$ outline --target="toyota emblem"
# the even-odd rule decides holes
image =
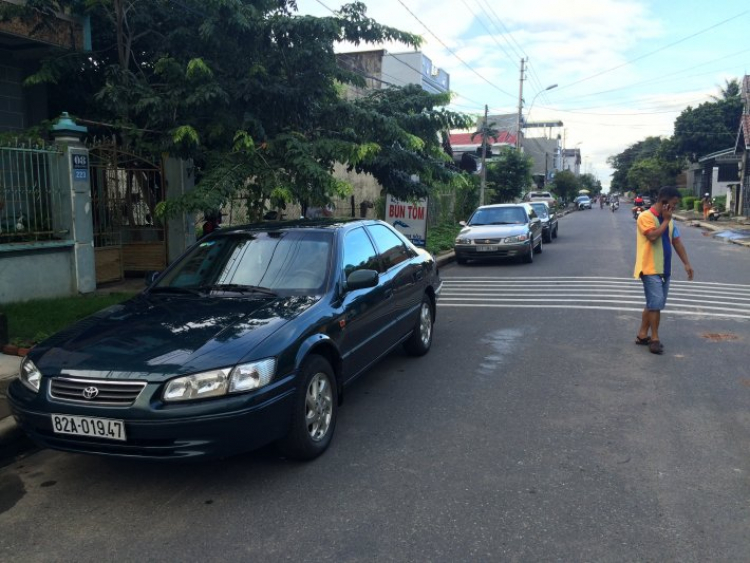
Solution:
[[[91,386],[86,388],[85,388],[82,393],[83,397],[88,400],[92,400],[98,396],[99,392],[98,388]]]

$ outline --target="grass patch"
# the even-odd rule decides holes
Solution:
[[[113,294],[95,295],[33,300],[21,303],[15,303],[0,306],[0,310],[5,314],[8,320],[8,328],[10,343],[20,347],[29,347],[74,323],[100,310],[133,297],[136,293],[111,293]]]
[[[461,231],[462,227],[456,223],[448,222],[428,228],[427,242],[426,246],[427,250],[434,254],[444,251],[453,249],[456,236]]]

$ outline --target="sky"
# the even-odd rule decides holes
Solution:
[[[486,104],[494,114],[518,112],[521,57],[529,60],[523,85],[524,115],[527,121],[563,121],[563,127],[546,130],[546,135],[562,136],[565,148],[580,148],[582,156],[582,172],[593,173],[607,189],[613,172],[606,159],[648,136],[671,136],[675,119],[684,109],[711,100],[729,80],[750,73],[750,4],[747,0],[450,0],[363,0],[369,16],[377,22],[419,35],[424,39],[420,50],[436,65],[449,73],[453,95],[452,110],[481,115]],[[298,0],[299,13],[327,17],[345,3],[337,0]],[[384,48],[393,53],[410,51],[409,47],[397,44],[378,45],[337,45],[337,52]],[[527,137],[545,134],[539,129],[529,129]]]

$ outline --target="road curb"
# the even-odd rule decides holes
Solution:
[[[691,226],[714,232],[718,232],[732,229],[732,227],[728,225],[721,225],[693,219],[678,215],[674,215],[674,218],[679,221],[688,223]],[[726,242],[745,247],[750,249],[750,241],[735,240],[727,239]]]

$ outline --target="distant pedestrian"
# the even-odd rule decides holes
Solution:
[[[694,272],[688,258],[687,253],[681,240],[679,230],[672,219],[674,210],[679,204],[681,196],[676,187],[664,187],[659,192],[656,203],[647,211],[640,214],[637,221],[637,252],[634,277],[642,279],[647,306],[643,309],[641,325],[636,338],[636,344],[649,346],[650,353],[662,354],[664,349],[659,337],[660,312],[665,308],[670,282],[672,258],[672,249],[676,252],[683,264],[689,281],[693,279]]]
[[[705,221],[709,220],[710,211],[712,207],[712,203],[711,198],[709,193],[705,193],[702,199],[702,206],[704,222]]]

